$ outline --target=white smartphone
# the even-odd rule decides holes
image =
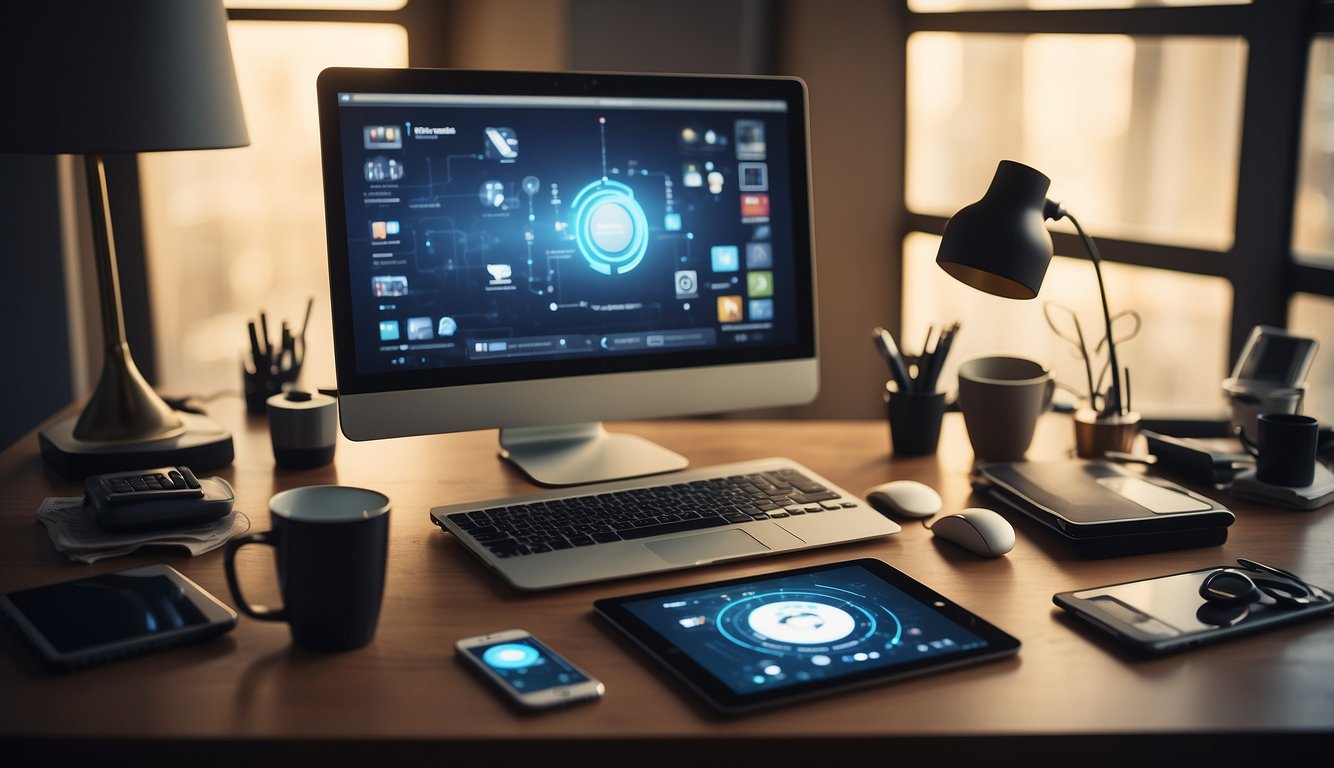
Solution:
[[[513,701],[526,708],[542,709],[600,697],[605,691],[603,684],[557,654],[523,629],[511,629],[484,635],[462,639],[456,642],[455,649],[459,660],[473,667],[491,681]]]

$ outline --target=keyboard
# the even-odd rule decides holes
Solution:
[[[473,552],[509,578],[522,561],[541,561],[545,570],[589,571],[593,576],[550,577],[557,582],[571,583],[700,564],[735,557],[804,548],[896,532],[899,528],[862,502],[811,471],[786,459],[770,459],[546,492],[530,496],[432,509],[432,518],[442,528],[458,536]],[[700,534],[737,528],[746,533],[720,538],[699,538]]]
[[[453,513],[447,518],[499,558],[517,557],[555,550],[747,523],[756,520],[785,518],[794,515],[817,514],[857,505],[792,467],[767,471],[642,488]]]

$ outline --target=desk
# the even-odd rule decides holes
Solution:
[[[986,561],[934,540],[920,524],[872,542],[537,594],[518,593],[492,576],[427,519],[432,505],[526,493],[534,487],[495,456],[494,431],[338,445],[335,465],[303,473],[274,469],[263,418],[246,418],[240,401],[215,403],[212,414],[236,433],[236,463],[222,471],[257,531],[269,528],[265,502],[276,490],[332,482],[382,490],[393,500],[386,596],[375,642],[347,654],[321,655],[292,649],[285,626],[246,619],[224,639],[62,676],[47,675],[8,628],[0,633],[0,753],[70,763],[74,758],[181,759],[196,765],[298,761],[377,764],[506,762],[527,756],[570,765],[584,751],[603,762],[727,764],[721,754],[807,763],[836,749],[837,761],[1016,764],[1235,763],[1256,756],[1284,765],[1283,755],[1327,755],[1334,738],[1334,621],[1326,619],[1160,660],[1137,661],[1091,639],[1050,603],[1055,592],[1224,563],[1241,555],[1288,568],[1325,587],[1334,584],[1334,505],[1317,512],[1280,511],[1221,497],[1239,516],[1225,546],[1104,560],[1081,560],[1026,519],[1014,519],[1019,543],[1007,557]],[[1014,659],[861,691],[731,721],[712,718],[682,689],[592,615],[591,602],[602,597],[859,557],[881,558],[1020,638],[1025,646]],[[880,422],[666,421],[614,425],[676,449],[698,466],[769,455],[787,455],[855,492],[888,479],[913,478],[939,489],[947,510],[986,502],[969,496],[970,451],[959,415],[948,414],[938,456],[897,460],[888,454],[887,428]],[[165,560],[230,604],[220,550],[201,556],[133,556],[76,566],[54,551],[33,514],[43,496],[79,493],[40,463],[35,433],[0,455],[0,592]],[[454,639],[512,626],[526,627],[605,681],[608,693],[598,702],[535,716],[516,715],[451,658]],[[1067,416],[1043,416],[1030,458],[1054,458],[1069,453],[1074,439]],[[266,548],[251,547],[240,564],[243,583],[254,592],[273,578]]]

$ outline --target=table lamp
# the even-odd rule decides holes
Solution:
[[[1,60],[10,76],[6,88],[7,118],[0,122],[0,152],[84,155],[105,356],[99,382],[83,412],[40,432],[42,454],[59,473],[72,479],[98,473],[180,463],[204,469],[229,463],[233,458],[232,436],[208,418],[174,411],[153,390],[136,367],[126,340],[103,156],[108,154],[237,147],[249,144],[226,30],[227,16],[220,0],[41,0],[8,7]]]
[[[1096,420],[1106,423],[1138,422],[1129,413],[1122,377],[1129,374],[1120,369],[1098,249],[1075,218],[1060,204],[1045,197],[1051,180],[1034,168],[1005,159],[1000,162],[989,188],[981,199],[957,212],[946,224],[936,260],[938,265],[957,280],[990,294],[1012,299],[1031,299],[1037,296],[1053,254],[1053,244],[1044,221],[1069,218],[1083,241],[1095,269],[1105,325],[1111,381],[1097,406],[1099,393],[1090,391],[1090,406],[1096,409]]]

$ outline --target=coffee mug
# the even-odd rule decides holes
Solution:
[[[958,373],[959,384],[958,401],[965,420],[966,430],[976,458],[983,461],[1021,461],[1032,440],[1038,417],[1050,407],[1055,385],[1054,375],[1038,362],[1022,358],[1005,356],[974,358],[961,364]]]
[[[386,567],[390,502],[382,493],[345,486],[307,486],[280,492],[269,500],[272,530],[232,539],[225,547],[225,569],[229,587],[240,611],[253,619],[288,622],[294,644],[310,650],[325,651],[351,650],[369,644],[375,632],[382,599]],[[278,578],[283,604],[279,609],[251,605],[244,599],[235,572],[236,551],[249,543],[274,546]]]
[[[1280,486],[1301,488],[1313,485],[1319,429],[1317,419],[1308,416],[1283,413],[1264,413],[1257,416],[1257,438],[1252,440],[1244,428],[1239,430],[1240,439],[1257,460],[1256,478],[1261,482]]]

